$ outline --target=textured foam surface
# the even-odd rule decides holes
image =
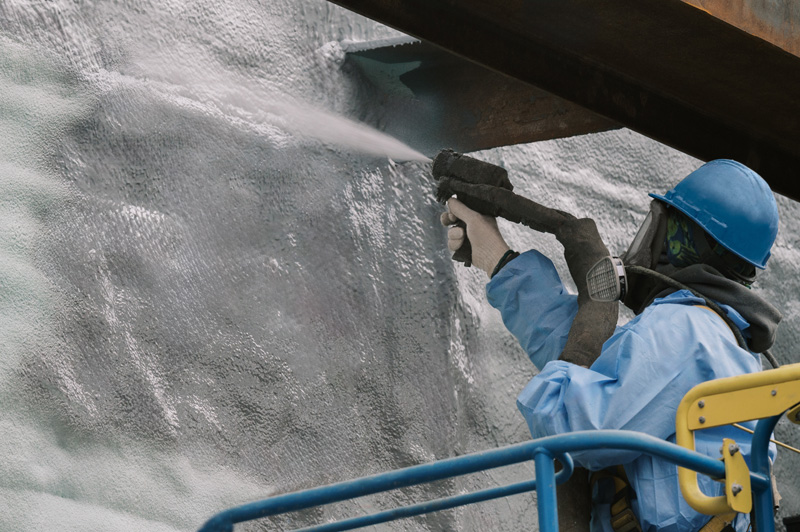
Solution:
[[[320,0],[253,2],[28,2],[8,0],[0,8],[0,444],[0,530],[193,530],[217,510],[279,492],[304,488],[527,439],[527,431],[513,401],[535,370],[484,298],[482,272],[451,264],[428,171],[423,163],[393,164],[379,153],[414,158],[401,146],[352,124],[358,120],[380,125],[380,108],[360,81],[343,70],[339,40],[370,40],[394,35],[393,31]],[[700,163],[623,129],[599,135],[486,151],[476,156],[506,167],[517,191],[548,205],[595,218],[611,251],[623,251],[647,210],[647,191],[663,192]],[[798,205],[779,197],[782,220],[777,249],[757,287],[786,313],[775,351],[781,362],[798,361]],[[517,497],[385,526],[391,530],[518,530],[534,526],[535,497]],[[274,523],[301,526],[457,490],[528,478],[533,466],[507,469],[246,526],[242,530],[260,530]],[[783,451],[777,465],[788,515],[800,512],[799,458]],[[554,258],[561,274],[568,277],[556,240],[502,224],[515,248],[537,247]],[[776,435],[798,446],[798,428],[781,423]]]

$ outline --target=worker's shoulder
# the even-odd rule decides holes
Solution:
[[[672,313],[680,315],[693,314],[699,311],[706,312],[710,311],[706,301],[702,298],[694,295],[687,290],[679,290],[664,297],[655,299],[645,310],[645,313],[655,313],[659,314]]]
[[[707,302],[686,290],[680,290],[664,297],[655,299],[638,317],[637,321],[645,323],[668,321],[674,323],[684,320],[691,323],[700,324],[717,323],[721,326],[727,328],[723,318],[707,306]],[[729,314],[734,313],[738,316],[735,310],[725,307],[723,309]]]
[[[666,324],[683,328],[688,327],[707,331],[715,329],[722,331],[729,331],[729,327],[721,316],[707,306],[707,302],[686,290],[682,290],[654,300],[639,317],[640,326],[655,325],[661,329]],[[738,313],[730,307],[723,306],[723,310],[729,315],[734,314],[736,318],[741,319]]]
[[[650,308],[656,308],[663,305],[672,305],[691,306],[704,305],[705,303],[704,299],[693,294],[688,290],[678,290],[663,297],[657,298],[647,307]]]

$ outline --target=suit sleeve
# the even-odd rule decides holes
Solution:
[[[487,285],[487,297],[490,304],[499,310],[506,327],[517,339],[535,366],[541,369],[549,362],[557,359],[564,347],[574,318],[578,310],[577,297],[567,292],[552,263],[548,258],[536,251],[528,251],[513,260],[503,267]]]

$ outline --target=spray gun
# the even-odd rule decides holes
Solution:
[[[578,309],[565,346],[559,359],[589,367],[600,354],[602,343],[609,338],[616,325],[619,305],[615,302],[600,302],[590,299],[586,288],[587,270],[601,258],[609,255],[593,220],[586,218],[579,219],[568,213],[547,207],[514,193],[506,169],[448,150],[442,150],[434,159],[432,169],[433,176],[438,181],[437,200],[443,203],[454,195],[468,207],[484,215],[504,218],[512,222],[519,223],[539,232],[553,234],[564,247],[564,254],[570,273],[578,288]],[[471,261],[471,246],[466,241],[452,258],[469,265]]]
[[[432,171],[433,176],[440,183],[437,192],[437,198],[441,203],[450,197],[448,184],[454,179],[468,184],[502,188],[509,191],[513,191],[513,186],[509,180],[507,171],[503,168],[462,154],[457,153],[450,149],[444,149],[439,152],[433,160]],[[480,197],[465,194],[459,197],[467,207],[483,214],[492,215],[497,215],[497,206]],[[469,240],[465,236],[465,241],[453,256],[453,260],[464,263],[468,268],[471,264],[472,250]],[[465,229],[465,224],[459,220],[456,225]]]

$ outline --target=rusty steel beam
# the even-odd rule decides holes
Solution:
[[[704,10],[715,17],[751,34],[775,45],[795,55],[800,57],[800,4],[795,0],[736,0],[681,0],[687,3]]]
[[[468,152],[494,147],[560,138],[615,129],[622,126],[614,122],[536,87],[493,71],[425,42],[400,38],[377,43],[346,44],[347,58],[369,79],[380,95],[383,113],[380,119],[385,131],[431,157],[444,146],[460,152]]]
[[[475,0],[333,0],[337,4],[436,45],[500,73],[535,86],[700,159],[731,158],[747,164],[763,175],[775,191],[800,201],[800,183],[796,176],[800,163],[800,58],[681,0],[509,0],[502,2]]]

